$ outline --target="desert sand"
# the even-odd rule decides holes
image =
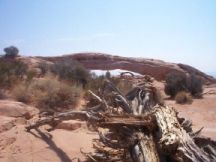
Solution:
[[[205,94],[202,99],[194,99],[192,104],[180,105],[175,103],[175,101],[171,100],[167,100],[166,103],[168,106],[172,106],[179,112],[179,116],[184,117],[188,119],[192,120],[193,126],[192,126],[195,131],[203,127],[204,127],[201,133],[201,135],[208,136],[206,137],[210,137],[215,140],[216,140],[216,94]],[[216,85],[213,85],[213,86],[205,88],[204,93],[206,92],[210,92],[210,91],[214,93],[216,92]]]
[[[4,112],[2,111],[0,119],[0,162],[45,162],[49,161],[56,162],[62,162],[77,161],[76,158],[84,159],[85,157],[80,151],[80,149],[85,152],[89,152],[93,151],[92,145],[92,141],[94,138],[98,138],[97,132],[92,132],[88,130],[85,123],[81,122],[78,127],[73,127],[74,121],[71,122],[73,129],[69,130],[57,129],[48,133],[43,127],[38,131],[34,130],[30,133],[26,132],[25,128],[26,120],[22,116],[18,116],[14,115],[17,110],[15,109],[13,113],[12,110]],[[201,135],[209,137],[216,139],[216,94],[205,94],[203,99],[194,99],[193,103],[189,105],[180,105],[175,103],[175,101],[167,99],[165,101],[168,106],[172,106],[178,111],[180,116],[193,120],[193,126],[194,130],[197,130],[204,126],[204,128]],[[211,91],[216,93],[216,85],[205,87],[204,93],[205,92]],[[163,83],[158,83],[157,85],[159,89],[163,89]],[[4,103],[7,101],[0,101]],[[29,109],[25,109],[26,112]]]

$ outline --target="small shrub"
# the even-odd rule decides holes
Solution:
[[[27,65],[21,62],[22,61],[8,59],[2,58],[0,60],[0,86],[3,87],[11,87],[11,86],[16,84],[18,82],[16,81],[22,80],[22,79],[26,73],[27,67]]]
[[[37,71],[34,69],[32,69],[28,71],[27,70],[26,77],[27,82],[31,82],[33,78],[37,76]]]
[[[60,61],[51,66],[51,72],[52,72],[57,75],[58,75],[60,79],[69,81],[74,82],[80,84],[85,88],[85,87],[90,76],[90,74],[88,70],[83,67],[80,63],[74,60],[63,60],[65,61]]]
[[[183,91],[179,92],[178,92],[175,97],[175,99],[176,103],[181,104],[191,104],[193,101],[193,99],[190,93]]]
[[[198,98],[202,97],[203,88],[203,84],[202,80],[198,77],[196,75],[192,74],[189,79],[188,84],[188,88],[191,93],[194,97],[198,97]]]
[[[69,108],[74,108],[76,105],[78,101],[80,96],[81,90],[79,87],[70,86],[55,79],[36,79],[38,80],[34,80],[29,84],[21,85],[14,88],[13,92],[12,92],[15,99],[22,102],[30,102],[35,105],[40,109],[48,109]]]
[[[182,91],[186,91],[187,89],[187,82],[186,75],[177,73],[169,73],[166,77],[165,92],[166,94],[171,96],[172,98],[175,97],[178,92]]]
[[[35,85],[31,87],[33,91],[34,89],[37,90],[35,96],[35,100],[38,107],[55,109],[56,108],[65,108],[69,107],[74,106],[77,104],[80,94],[80,89],[77,87],[72,87],[62,83],[56,80],[43,80],[45,81],[40,81],[35,84]]]
[[[111,78],[111,74],[108,70],[105,74],[105,76],[108,80],[109,79]]]
[[[97,76],[93,74],[89,80],[88,79],[87,89],[89,89],[94,92],[97,93],[98,90],[102,87],[103,87],[104,81],[106,79],[104,75],[98,76]]]
[[[38,65],[38,67],[41,71],[41,76],[43,76],[48,72],[50,67],[47,63],[43,62],[40,62]]]
[[[14,46],[12,46],[4,48],[5,53],[5,57],[8,58],[13,58],[17,57],[19,52],[18,48]]]
[[[12,94],[15,99],[20,102],[29,103],[31,100],[30,92],[28,91],[28,87],[27,87],[23,84],[21,84],[19,85],[13,88],[15,89],[12,90]]]
[[[190,92],[192,96],[197,97],[202,95],[203,89],[203,83],[201,79],[194,74],[192,74],[189,76],[184,75],[184,74],[175,73],[171,73],[167,75],[166,80],[165,89],[164,89],[166,94],[171,96],[172,98],[175,97],[178,92],[182,91],[186,91]]]

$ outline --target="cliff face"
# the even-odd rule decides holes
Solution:
[[[91,70],[110,70],[119,69],[131,71],[145,75],[149,75],[153,77],[158,80],[164,80],[167,74],[171,72],[176,72],[180,73],[191,74],[193,73],[197,75],[203,79],[207,84],[210,83],[215,83],[216,81],[213,77],[209,76],[202,72],[188,65],[171,63],[166,62],[159,60],[152,59],[134,58],[123,57],[119,56],[115,56],[99,53],[77,53],[75,54],[67,55],[56,57],[39,57],[44,60],[54,62],[62,60],[68,60],[73,59],[78,61],[82,64],[87,68]]]

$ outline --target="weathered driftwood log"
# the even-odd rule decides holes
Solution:
[[[173,108],[156,106],[155,109],[155,115],[157,123],[158,128],[159,142],[161,149],[164,153],[164,154],[171,155],[170,158],[174,161],[178,161],[183,162],[188,161],[201,162],[210,161],[214,159],[209,158],[208,154],[197,146],[193,139],[188,134],[185,129],[183,129],[178,121],[177,114],[175,110]]]
[[[125,127],[140,128],[145,128],[149,130],[156,129],[156,121],[153,115],[141,116],[124,115],[120,115],[100,114],[93,114],[89,112],[85,111],[69,111],[71,112],[60,113],[54,116],[52,116],[45,118],[40,119],[36,121],[30,121],[26,127],[26,130],[29,131],[32,129],[35,129],[39,127],[47,124],[50,125],[55,126],[56,122],[58,123],[67,120],[74,120],[78,119],[80,120],[87,121],[98,126],[99,127],[110,128],[117,128],[127,126]]]
[[[123,115],[111,115],[107,114],[95,116],[85,111],[73,111],[65,113],[61,113],[55,116],[42,119],[32,123],[25,128],[28,130],[34,129],[46,124],[50,124],[54,121],[60,121],[72,119],[91,120],[91,122],[96,123],[98,127],[109,128],[111,132],[115,132],[116,137],[125,137],[118,140],[114,148],[119,147],[116,151],[118,150],[125,149],[131,154],[133,161],[161,161],[165,156],[174,161],[190,161],[194,162],[196,161],[201,162],[208,161],[212,161],[216,159],[216,154],[215,150],[216,142],[209,139],[208,143],[204,142],[204,139],[196,137],[195,140],[189,136],[189,135],[183,128],[178,121],[175,110],[173,108],[158,106],[156,106],[154,112],[146,115],[141,116]],[[109,139],[107,140],[103,140],[103,143],[106,144],[110,143],[109,146],[110,147],[114,146],[114,142],[110,142],[113,141]],[[158,147],[162,153],[159,157],[157,148]],[[144,132],[149,132],[148,134],[144,134]],[[157,135],[157,138],[154,136]],[[159,141],[158,143],[155,141]]]
[[[133,88],[136,89],[131,91],[134,93],[129,93],[133,95],[133,96],[126,94],[127,98],[110,82],[106,81],[104,86],[104,90],[105,92],[109,92],[110,91],[115,97],[117,102],[118,101],[119,102],[119,106],[123,109],[124,113],[127,113],[135,115],[133,116],[144,114],[145,112],[149,112],[151,107],[155,106],[155,102],[153,102],[153,93],[154,93],[151,88],[143,87],[137,87]],[[155,141],[154,140],[151,132],[146,130],[145,132],[136,129],[130,131],[132,132],[129,137],[131,136],[135,137],[133,144],[132,142],[131,144],[127,150],[131,153],[131,157],[132,161],[141,162],[147,162],[145,161],[151,162],[155,162],[159,161],[159,155],[156,149]],[[133,104],[129,104],[129,102],[126,98],[136,99],[137,99],[137,104],[131,103]]]
[[[109,162],[113,161],[152,162],[167,162],[171,161],[184,162],[209,162],[216,161],[216,142],[202,137],[197,136],[198,132],[194,133],[191,127],[191,121],[186,120],[177,116],[177,112],[172,108],[161,105],[154,105],[157,103],[154,99],[154,88],[144,87],[139,87],[138,90],[134,89],[126,97],[111,83],[108,80],[104,85],[102,94],[105,95],[100,97],[92,92],[90,92],[97,100],[99,104],[92,108],[88,109],[85,111],[73,111],[64,113],[60,113],[56,115],[43,118],[29,124],[25,127],[29,131],[46,124],[49,124],[55,127],[58,123],[64,120],[77,119],[86,121],[95,127],[106,128],[107,131],[103,133],[99,132],[100,139],[94,142],[95,153],[88,155],[90,161],[102,161]],[[106,96],[111,94],[112,96],[113,102],[117,102],[117,106],[122,109],[122,113],[114,113],[113,108],[106,100]],[[128,101],[136,98],[137,102],[131,103]],[[143,111],[138,111],[136,107],[141,107]],[[132,110],[136,108],[136,112]],[[147,100],[146,96],[150,97]]]
[[[94,119],[95,119],[94,116],[89,115],[92,114],[85,111],[71,111],[69,112],[59,113],[59,114],[52,116],[50,116],[38,119],[37,121],[30,121],[26,127],[26,130],[29,131],[32,129],[35,129],[43,125],[44,125],[48,124],[54,127],[58,125],[61,122],[65,120],[75,119],[79,119],[87,121],[85,120],[93,118]]]

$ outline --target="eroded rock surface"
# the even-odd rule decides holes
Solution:
[[[151,59],[137,58],[133,58],[117,56],[99,53],[78,53],[74,54],[55,57],[37,57],[39,58],[46,61],[53,62],[63,60],[67,60],[74,59],[78,61],[83,64],[86,68],[93,70],[110,70],[119,69],[126,70],[138,73],[145,75],[149,75],[153,77],[158,80],[164,80],[167,74],[171,72],[176,72],[180,73],[191,74],[193,73],[197,75],[203,79],[206,83],[215,83],[216,81],[213,77],[207,75],[199,70],[187,65],[181,64],[170,63],[159,60]]]
[[[9,100],[0,100],[0,116],[15,117],[24,117],[25,119],[29,119],[33,117],[34,115],[38,114],[39,110],[33,107],[27,105],[23,103]]]

